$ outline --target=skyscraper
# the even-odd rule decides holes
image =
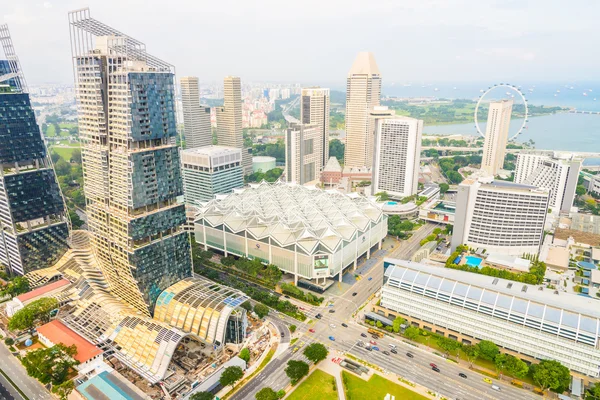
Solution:
[[[245,175],[252,173],[252,159],[250,149],[244,146],[243,136],[242,119],[241,82],[239,77],[227,76],[224,80],[224,106],[216,108],[217,126],[217,137],[218,145],[223,146],[227,146],[242,149],[242,166]]]
[[[199,81],[197,77],[183,77],[181,80],[181,90],[184,124],[184,133],[186,148],[194,148],[212,145],[212,134],[210,120],[210,107],[201,106],[199,92]]]
[[[516,166],[514,178],[514,182],[527,184],[538,187],[550,189],[550,208],[557,213],[562,212],[569,212],[573,205],[579,173],[581,168],[582,160],[576,158],[571,154],[567,153],[549,152],[532,151],[528,152],[520,152],[517,156]]]
[[[329,159],[329,129],[330,107],[330,89],[326,88],[316,88],[302,88],[301,93],[300,120],[302,124],[316,124],[320,131],[321,143],[318,143],[316,149],[321,155],[322,160],[318,168],[320,172]]]
[[[346,140],[344,160],[344,165],[350,167],[371,167],[373,154],[373,131],[369,114],[373,107],[380,105],[381,89],[381,78],[379,70],[372,53],[366,52],[360,52],[357,57],[348,75],[347,82],[346,105]]]
[[[488,121],[487,119],[483,157],[481,167],[487,174],[495,176],[503,166],[507,143],[512,110],[513,100],[501,100],[503,101],[492,102],[489,104]]]
[[[64,201],[31,105],[26,83],[6,25],[0,25],[0,37],[6,60],[0,60],[0,263],[7,267],[12,273],[22,275],[35,270],[52,266],[68,249],[67,239],[69,234],[68,221]]]
[[[375,119],[375,137],[373,166],[372,193],[386,192],[394,198],[399,198],[411,196],[417,193],[423,121],[417,119],[401,116],[392,116]]]
[[[452,236],[452,251],[459,245],[466,244],[472,248],[482,248],[491,253],[498,252],[517,256],[525,253],[534,254],[538,253],[543,242],[545,225],[549,201],[549,191],[532,186],[503,181],[496,181],[490,176],[476,179],[469,178],[464,180],[458,187],[454,228]]]
[[[287,182],[294,182],[301,185],[308,183],[314,182],[320,178],[320,173],[322,169],[322,155],[320,149],[322,137],[321,135],[322,131],[320,126],[316,125],[293,124],[286,130],[285,143],[286,173],[286,178]]]
[[[183,193],[179,151],[176,144],[175,79],[173,66],[147,53],[144,44],[90,17],[88,9],[69,13],[79,122],[88,222],[92,234],[92,245],[97,259],[113,294],[145,314],[152,314],[157,297],[165,288],[191,275],[191,259],[188,235],[184,228],[186,217],[184,206],[175,199]]]

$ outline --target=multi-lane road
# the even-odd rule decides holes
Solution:
[[[320,342],[326,344],[333,356],[349,353],[372,364],[377,365],[387,372],[394,373],[408,380],[419,384],[448,398],[467,400],[494,399],[535,399],[539,397],[534,394],[494,380],[494,384],[500,387],[500,391],[493,390],[490,384],[483,381],[484,376],[475,373],[462,366],[396,338],[388,337],[376,339],[361,337],[361,333],[367,334],[367,328],[360,325],[352,319],[352,315],[374,293],[379,290],[383,282],[383,256],[377,262],[361,275],[361,279],[341,296],[325,295],[333,305],[325,304],[321,307],[309,307],[304,311],[314,323],[310,325],[302,324],[284,315],[278,315],[280,321],[290,324],[296,324],[301,335],[296,344],[273,360],[243,388],[233,396],[232,400],[252,400],[257,392],[264,387],[270,387],[276,391],[287,386],[290,382],[283,370],[289,359],[307,359],[301,354],[305,346],[313,342]],[[409,240],[401,242],[400,246],[389,252],[385,257],[407,259],[420,247],[419,242],[433,231],[435,224],[427,224],[416,231]],[[359,340],[367,342],[374,339],[381,351],[369,351],[357,344]],[[385,355],[382,351],[391,349],[390,344],[396,345],[398,354]],[[432,370],[430,363],[436,364],[441,369],[439,373]],[[414,355],[413,359],[406,356],[407,351]],[[467,374],[467,379],[460,377],[459,373]],[[300,347],[297,352],[292,353],[293,347]],[[318,314],[322,314],[321,320],[314,317]],[[308,328],[315,329],[314,333],[309,333]],[[329,340],[329,336],[333,336],[335,341]],[[349,327],[342,327],[343,322]]]
[[[49,400],[53,398],[48,391],[36,380],[28,376],[26,371],[17,358],[13,356],[3,344],[0,344],[0,369],[2,369],[27,397],[31,400]],[[0,384],[5,387],[14,399],[18,399],[21,400],[22,398],[14,389],[11,391],[12,387],[3,377],[0,380]]]

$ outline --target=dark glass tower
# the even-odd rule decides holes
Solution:
[[[13,273],[22,275],[31,271],[51,266],[65,253],[68,247],[67,240],[69,232],[64,202],[35,117],[16,55],[12,53],[13,49],[7,27],[0,25],[0,36],[7,60],[0,60],[0,241],[0,262]]]

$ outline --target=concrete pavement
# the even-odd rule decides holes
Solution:
[[[24,400],[22,396],[18,392],[2,374],[0,374],[0,400]]]

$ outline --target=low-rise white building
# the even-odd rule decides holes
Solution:
[[[370,257],[372,247],[381,248],[382,239],[387,235],[387,217],[375,201],[355,194],[346,195],[333,190],[325,191],[318,188],[280,182],[272,184],[264,182],[244,189],[235,190],[233,194],[219,197],[199,206],[195,227],[195,237],[197,242],[205,247],[221,251],[226,255],[232,254],[260,260],[264,263],[274,264],[283,271],[294,275],[294,279],[325,279],[336,276],[341,281],[342,271],[350,266],[356,267],[359,258],[363,255]]]
[[[375,308],[379,313],[392,318],[398,315],[405,317],[414,325],[466,343],[473,343],[483,340],[489,340],[518,356],[527,360],[555,359],[575,372],[597,378],[600,376],[600,351],[599,347],[600,313],[597,299],[546,289],[542,286],[528,285],[521,283],[458,270],[429,266],[404,260],[384,259],[386,270],[380,306]]]

